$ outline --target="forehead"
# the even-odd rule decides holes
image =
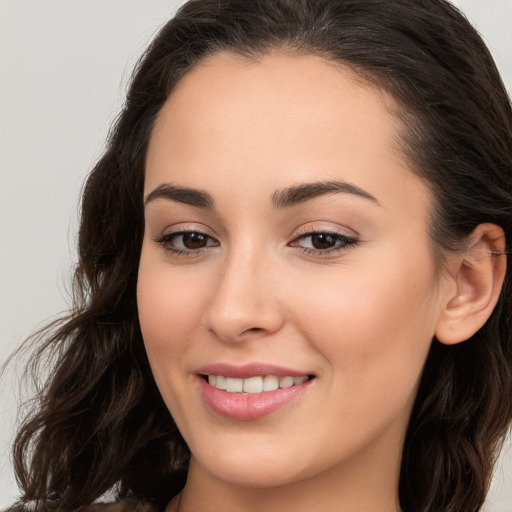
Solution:
[[[308,136],[315,144],[320,138],[328,139],[335,129],[346,128],[343,139],[347,140],[350,132],[355,139],[363,131],[373,130],[374,144],[381,142],[398,149],[398,136],[401,126],[398,120],[391,112],[395,110],[393,100],[386,93],[365,81],[346,67],[316,56],[276,53],[251,60],[232,54],[217,54],[202,61],[178,82],[161,112],[153,135],[158,136],[159,127],[164,124],[168,133],[178,137],[179,133],[207,141],[216,138],[228,139],[229,131],[237,133],[236,141],[239,146],[243,137],[257,134],[263,145],[270,140],[285,142],[285,138]],[[258,128],[266,128],[257,133]]]
[[[276,53],[257,60],[249,60],[229,54],[219,54],[204,60],[179,82],[161,111],[154,128],[147,157],[146,191],[164,182],[178,180],[183,185],[204,188],[205,182],[218,189],[223,185],[215,182],[215,176],[235,186],[259,190],[263,187],[278,189],[300,181],[339,179],[355,183],[378,197],[384,187],[405,198],[410,188],[426,188],[412,172],[400,148],[401,123],[393,113],[395,104],[387,94],[370,84],[345,67],[315,56]]]

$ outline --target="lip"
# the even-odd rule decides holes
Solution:
[[[249,421],[265,417],[274,413],[296,400],[309,388],[314,379],[310,379],[300,384],[287,388],[280,388],[276,390],[253,394],[235,393],[229,393],[208,384],[204,377],[206,375],[218,375],[241,379],[258,376],[273,375],[280,377],[287,376],[298,377],[311,374],[305,372],[279,366],[257,363],[235,366],[223,363],[215,363],[200,367],[196,371],[200,392],[204,402],[212,412],[224,418],[241,421]]]
[[[267,416],[279,410],[292,402],[305,392],[309,387],[312,380],[287,388],[282,388],[272,391],[265,392],[257,394],[245,394],[229,393],[223,390],[218,389],[210,385],[201,377],[198,377],[199,385],[202,397],[207,406],[216,414],[225,418],[242,421],[248,421],[253,420]]]
[[[214,363],[202,366],[196,369],[194,373],[201,375],[220,375],[233,378],[247,378],[259,376],[272,375],[279,377],[289,376],[294,377],[299,377],[305,375],[311,375],[311,373],[289,368],[263,363],[252,363],[241,365],[234,365],[223,363]]]

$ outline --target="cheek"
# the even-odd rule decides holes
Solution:
[[[436,292],[434,274],[429,261],[409,260],[396,261],[394,265],[365,266],[364,273],[352,270],[345,275],[339,272],[329,280],[311,280],[306,287],[308,293],[300,296],[301,328],[332,368],[333,379],[346,379],[348,385],[378,393],[390,387],[396,387],[410,392],[417,382],[434,335],[436,320]],[[372,381],[374,386],[362,386]]]
[[[188,342],[201,322],[201,310],[202,298],[201,279],[196,275],[190,275],[185,272],[173,272],[162,262],[145,256],[143,251],[140,264],[137,291],[138,309],[140,324],[147,353],[156,375],[159,368],[177,364],[176,361],[182,360],[181,356],[190,344]]]
[[[174,417],[180,417],[185,407],[183,400],[187,381],[183,379],[187,362],[187,355],[193,346],[191,342],[196,336],[197,328],[201,322],[200,306],[201,301],[199,281],[183,273],[172,272],[169,267],[159,259],[146,256],[143,249],[139,270],[137,289],[137,296],[139,319],[146,351],[155,381],[164,401]]]

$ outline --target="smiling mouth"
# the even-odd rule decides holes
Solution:
[[[208,383],[211,386],[228,393],[241,394],[259,394],[272,391],[279,389],[290,388],[294,386],[299,385],[313,378],[311,375],[306,375],[294,377],[292,376],[277,376],[273,375],[257,376],[246,378],[239,378],[227,377],[220,375],[203,375],[203,377]]]

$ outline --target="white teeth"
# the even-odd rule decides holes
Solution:
[[[263,391],[271,391],[275,390],[279,388],[279,381],[277,377],[272,375],[269,375],[264,377],[263,382]]]
[[[226,377],[219,375],[208,375],[208,383],[218,389],[233,393],[239,393],[256,394],[268,391],[276,390],[279,388],[287,388],[301,384],[308,380],[308,376],[293,377],[289,376],[279,377],[272,375],[251,377],[246,379]]]
[[[263,390],[263,378],[261,377],[254,377],[250,378],[244,379],[243,384],[243,392],[248,393],[261,393]]]
[[[243,389],[243,379],[233,378],[228,378],[230,377],[226,378],[226,391],[228,392],[237,393],[241,393]]]
[[[279,387],[282,388],[288,388],[293,386],[294,382],[294,381],[293,377],[284,376],[286,377],[282,377],[279,381]]]
[[[215,387],[221,390],[225,390],[226,388],[226,378],[223,376],[218,375],[220,376],[215,376]]]

